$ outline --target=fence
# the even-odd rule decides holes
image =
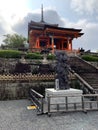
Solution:
[[[53,74],[32,74],[34,75],[30,74],[14,74],[16,75],[10,74],[5,75],[7,74],[2,74],[4,75],[0,75],[0,81],[30,81],[35,80],[33,81],[46,80],[51,80],[49,81],[54,80],[55,75]]]
[[[31,99],[36,107],[39,113],[37,114],[41,114],[48,113],[46,114],[51,115],[51,113],[58,112],[71,112],[75,111],[73,112],[80,111],[86,112],[89,111],[98,110],[98,94],[87,94],[80,96],[82,97],[74,96],[56,96],[50,95],[52,96],[47,96],[47,101],[44,101],[44,97],[40,94],[35,91],[36,90],[31,89],[30,91],[30,95]],[[64,98],[65,102],[61,103],[57,103],[57,102],[54,103],[50,102],[54,99],[52,98]],[[79,101],[80,102],[76,102],[76,98],[80,98]],[[70,102],[69,103],[69,98],[72,98],[70,99],[74,101]]]
[[[98,110],[98,94],[85,94],[87,95],[83,95],[81,96],[81,100],[80,102],[76,102],[76,101],[70,103],[69,100],[68,102],[69,98],[73,99],[75,97],[77,96],[52,96],[52,95],[47,97],[48,109],[48,115],[50,115],[50,113],[57,112],[63,112],[78,111],[82,111],[86,112],[90,110]],[[51,98],[53,101],[53,98],[59,98],[57,97],[62,98],[66,99],[65,100],[65,103],[51,103]],[[78,96],[77,97],[78,99]]]

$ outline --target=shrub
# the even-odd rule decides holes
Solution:
[[[21,56],[22,52],[17,50],[0,50],[0,57],[3,58],[21,58]],[[30,53],[30,52],[26,54],[25,58],[28,59],[43,59],[43,55],[42,55],[38,52]],[[55,59],[55,55],[51,54],[52,55],[48,55],[47,58],[49,60],[54,60]]]
[[[51,54],[50,56],[50,53],[47,57],[48,60],[55,60],[55,55]]]
[[[20,58],[21,56],[21,52],[16,50],[0,50],[0,57],[3,58]]]
[[[82,58],[83,59],[87,61],[89,61],[98,62],[98,57],[97,56],[87,55],[83,55]]]
[[[39,53],[27,53],[26,58],[29,59],[43,59],[43,56]]]

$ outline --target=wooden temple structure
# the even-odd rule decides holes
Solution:
[[[39,22],[32,21],[29,23],[28,24],[28,39],[29,47],[32,52],[35,50],[42,50],[44,48],[52,48],[52,50],[57,49],[57,50],[61,50],[72,51],[72,40],[75,38],[77,38],[83,35],[83,33],[81,33],[82,29],[67,28],[59,27],[58,24],[50,24],[45,22],[43,16],[43,8],[42,6],[41,13],[41,21]]]

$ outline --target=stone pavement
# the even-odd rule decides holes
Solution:
[[[36,110],[28,110],[27,107],[32,103],[28,100],[14,100],[10,101],[0,101],[0,130],[98,130],[98,111],[89,112],[86,114],[82,112],[67,113],[56,115],[54,114],[50,117],[46,116],[48,115],[43,115],[37,116],[36,114]]]

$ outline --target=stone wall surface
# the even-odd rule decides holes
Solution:
[[[29,98],[29,92],[30,88],[32,88],[36,90],[36,91],[40,91],[38,92],[44,95],[45,88],[53,87],[54,85],[54,83],[53,82],[49,83],[51,82],[45,82],[37,83],[33,82],[35,83],[32,82],[28,83],[24,82],[20,83],[22,82],[15,83],[14,81],[14,83],[8,82],[0,82],[0,100],[7,100],[20,99],[24,99]]]
[[[26,81],[28,82],[24,81],[26,82],[19,80],[21,81],[4,81],[0,80],[0,100],[18,99],[28,98],[29,96],[29,92],[30,88],[33,88],[40,92],[42,95],[44,92],[44,88],[47,87],[51,86],[52,84],[52,88],[54,83],[48,82],[48,84],[46,80],[46,82],[40,81],[36,81],[36,82],[32,80],[33,81]],[[12,59],[0,58],[0,75],[5,74],[5,75],[10,73],[14,73],[13,72],[15,68],[16,63],[19,62],[19,59]],[[34,60],[30,59],[32,60],[26,60],[26,63],[30,63],[30,64],[42,62],[41,60],[37,61],[39,60]],[[33,70],[34,69],[32,64],[31,67],[31,74]]]
[[[12,59],[0,58],[0,74],[5,73],[14,73],[12,72],[16,69],[15,68],[16,63],[18,63],[20,59]],[[26,60],[27,63],[36,63],[37,62],[38,63],[42,61],[32,60]],[[32,70],[32,66],[31,64],[31,68]]]
[[[5,74],[6,72],[6,74],[11,73],[13,73],[15,69],[16,63],[17,63],[22,59],[13,59],[15,58],[11,59],[12,58],[8,59],[4,58],[0,58],[0,74],[3,74],[1,73]],[[43,62],[43,60],[38,60],[30,59],[26,59],[26,63],[28,64],[29,63],[31,70],[31,74],[35,69],[37,67],[39,66],[35,66],[38,65],[40,65],[38,64]],[[48,60],[48,63],[51,64],[52,63],[53,64],[52,67],[54,65],[53,62],[54,61]],[[34,65],[35,63],[36,65]]]

